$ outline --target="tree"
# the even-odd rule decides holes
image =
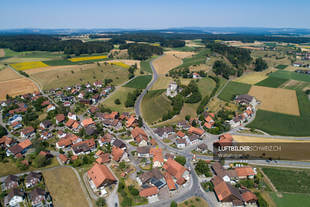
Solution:
[[[144,126],[143,125],[143,121],[141,117],[142,116],[139,116],[138,121],[139,128],[140,127]]]
[[[170,205],[170,207],[177,207],[178,206],[176,202],[174,201],[172,201]]]
[[[37,155],[37,157],[35,158],[33,163],[36,168],[40,168],[45,166],[49,164],[50,162],[49,158],[48,160],[46,156]]]
[[[119,167],[122,171],[123,170],[126,168],[126,165],[124,161],[123,161],[119,163]]]
[[[183,156],[176,156],[175,161],[184,166],[186,163],[186,158]]]
[[[185,118],[185,120],[189,121],[191,117],[190,115],[186,115]]]
[[[121,103],[119,99],[115,99],[114,103],[118,105],[122,104]]]
[[[255,66],[254,70],[256,71],[260,71],[264,70],[268,68],[268,66],[265,60],[264,61],[262,57],[258,57],[260,58],[257,58],[255,62]]]
[[[96,205],[99,207],[104,207],[106,204],[106,202],[104,198],[101,197],[100,196],[96,202]]]
[[[1,124],[0,127],[0,137],[2,137],[6,135],[7,135],[7,131]]]
[[[195,166],[195,171],[196,171],[198,175],[205,175],[207,177],[211,176],[210,168],[209,167],[207,163],[205,163],[207,162],[203,160],[199,160]]]

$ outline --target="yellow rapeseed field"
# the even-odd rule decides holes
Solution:
[[[21,71],[29,69],[37,68],[48,67],[48,65],[40,61],[35,61],[31,62],[24,62],[12,64],[10,64],[12,67],[19,71]]]
[[[130,66],[122,62],[111,62],[111,65],[114,65],[122,67],[128,69]]]
[[[72,62],[86,61],[89,60],[104,59],[108,57],[104,55],[100,56],[96,56],[84,57],[79,57],[67,59],[70,60]]]

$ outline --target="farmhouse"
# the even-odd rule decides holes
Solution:
[[[163,167],[167,172],[168,173],[175,178],[177,184],[180,185],[184,184],[186,181],[190,179],[189,173],[187,169],[183,166],[174,160],[170,158],[169,158],[165,164],[164,163]]]
[[[242,94],[244,95],[240,95],[236,96],[235,100],[238,104],[247,105],[253,105],[251,106],[256,107],[258,103],[254,96],[251,96],[247,94]]]
[[[146,146],[148,143],[148,137],[144,130],[138,127],[136,127],[131,131],[131,135],[134,140],[138,143],[139,147]]]
[[[4,184],[5,190],[14,189],[12,188],[17,188],[19,184],[19,178],[17,176],[13,175],[10,175],[6,177],[4,181]]]
[[[232,203],[238,201],[242,203],[242,198],[240,193],[238,189],[234,187],[230,184],[225,182],[222,179],[222,181],[218,183],[214,182],[214,190],[219,201],[223,202],[224,203]]]
[[[199,128],[193,127],[189,127],[191,128],[187,131],[190,132],[188,133],[195,134],[201,137],[204,133],[204,130],[203,130]]]
[[[152,203],[158,201],[158,195],[159,191],[157,187],[155,186],[151,187],[149,187],[144,189],[139,192],[139,194],[142,198],[143,197],[147,198],[149,203]]]

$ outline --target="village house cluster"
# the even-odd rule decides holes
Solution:
[[[4,198],[4,206],[11,207],[15,207],[23,205],[23,206],[42,207],[49,207],[53,206],[52,200],[50,194],[46,190],[44,181],[43,177],[41,173],[33,172],[20,176],[10,175],[5,178],[1,186],[2,192],[5,192],[7,194]]]

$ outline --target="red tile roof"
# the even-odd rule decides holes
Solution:
[[[116,162],[120,161],[120,160],[122,157],[124,153],[124,150],[114,146],[112,148],[112,152],[113,160],[118,161]]]
[[[157,162],[156,161],[163,163],[164,162],[162,150],[161,148],[151,148],[150,150],[150,154],[153,155],[153,162]]]
[[[157,187],[153,186],[153,187],[146,188],[140,191],[139,194],[141,197],[147,197],[158,194],[159,191]]]
[[[177,134],[177,136],[183,138],[185,135],[186,134],[181,131],[179,131],[175,134]]]
[[[68,159],[64,154],[60,154],[59,156],[60,160],[64,163],[68,161]]]
[[[86,127],[92,124],[94,124],[94,122],[92,118],[86,118],[88,119],[84,119],[82,122],[82,126]]]
[[[177,180],[181,178],[186,170],[186,168],[174,160],[170,158],[169,158],[165,164],[164,164],[163,168],[167,170],[168,173],[176,178]]]
[[[113,175],[109,168],[107,166],[98,164],[96,163],[88,172],[88,176],[93,182],[97,188],[99,187],[106,182],[115,182],[116,180],[116,179]]]
[[[189,127],[191,128],[187,131],[190,133],[196,134],[200,136],[204,133],[204,130],[200,129],[201,128]]]
[[[55,117],[58,122],[61,122],[65,120],[65,118],[64,114],[57,114],[56,117]]]
[[[132,126],[135,121],[136,120],[134,116],[131,116],[126,122],[126,126],[127,128]]]
[[[68,127],[72,127],[73,123],[74,125],[75,120],[71,119],[69,119],[66,123],[65,125]]]
[[[171,175],[170,174],[166,172],[165,176],[164,176],[169,190],[175,190],[176,188],[176,187]]]
[[[253,168],[248,166],[249,167],[239,167],[235,168],[235,170],[237,174],[238,177],[242,177],[247,176],[245,177],[250,176],[254,176],[255,174]]]
[[[28,139],[25,140],[19,143],[19,146],[23,149],[25,149],[31,146],[32,144],[30,140]]]
[[[257,201],[258,200],[255,194],[249,191],[246,192],[241,195],[243,200],[246,202],[253,201]]]

